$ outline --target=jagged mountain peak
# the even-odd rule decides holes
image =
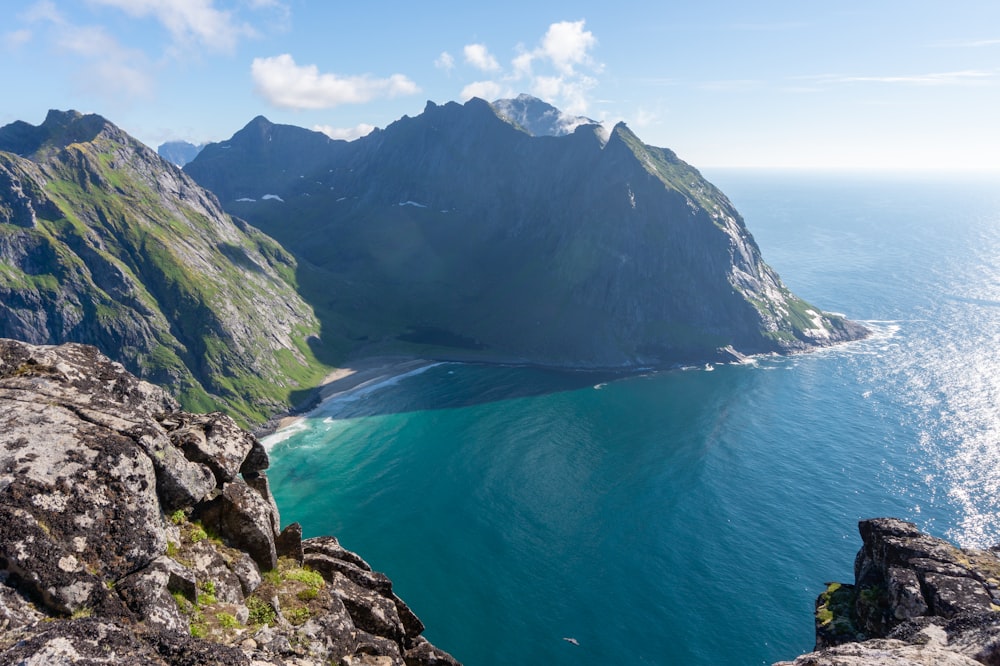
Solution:
[[[597,121],[583,116],[568,115],[556,107],[540,99],[522,92],[517,97],[495,100],[491,105],[501,117],[534,136],[561,136],[570,134],[581,126],[601,124]]]
[[[42,124],[35,126],[23,121],[17,121],[0,128],[0,150],[24,156],[30,156],[46,149],[59,149],[74,143],[86,143],[92,141],[103,132],[125,136],[118,128],[103,117],[96,114],[84,114],[74,110],[50,110]]]

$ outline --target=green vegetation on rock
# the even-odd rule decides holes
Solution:
[[[317,384],[327,370],[308,342],[321,332],[312,311],[295,292],[295,260],[272,239],[223,213],[214,197],[154,153],[100,117],[51,111],[44,124],[27,133],[0,127],[0,335],[38,343],[81,342],[93,344],[143,378],[170,388],[188,410],[200,411],[225,410],[245,424],[260,421],[289,406],[300,392]]]

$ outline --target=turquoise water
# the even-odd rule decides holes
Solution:
[[[510,664],[767,664],[812,649],[812,602],[827,580],[852,580],[858,518],[897,515],[969,546],[1000,541],[1000,186],[983,179],[707,172],[741,210],[765,255],[793,291],[823,307],[869,322],[876,334],[868,340],[802,356],[621,378],[533,369],[442,364],[382,387],[329,402],[296,432],[273,438],[271,479],[284,522],[300,521],[308,535],[331,533],[393,579],[396,590],[426,623],[428,638],[470,666]]]

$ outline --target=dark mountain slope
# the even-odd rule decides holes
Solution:
[[[249,420],[259,420],[288,405],[292,392],[316,382],[323,372],[306,342],[319,331],[311,309],[294,293],[295,260],[269,237],[222,212],[215,197],[196,185],[189,177],[100,116],[52,111],[40,127],[19,123],[0,128],[0,337],[12,337],[35,343],[83,342],[93,344],[143,377],[174,389],[190,408],[211,409],[222,407]]]
[[[407,350],[437,356],[476,356],[555,365],[625,367],[711,360],[749,353],[798,351],[864,335],[864,329],[837,316],[825,314],[792,295],[763,260],[743,221],[725,196],[670,151],[645,145],[623,124],[616,126],[605,144],[600,126],[584,124],[566,136],[534,136],[501,117],[490,104],[475,98],[466,104],[427,105],[424,112],[350,143],[319,140],[282,152],[275,146],[279,135],[271,125],[265,147],[259,118],[225,144],[207,147],[185,170],[217,193],[226,208],[270,233],[299,258],[304,296],[324,313],[324,338],[338,335],[372,351]],[[245,155],[259,157],[248,167]],[[281,198],[261,200],[265,192]]]

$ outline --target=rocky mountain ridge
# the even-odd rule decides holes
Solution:
[[[914,524],[889,517],[859,522],[862,545],[854,562],[855,578],[854,584],[830,583],[816,601],[816,651],[774,666],[967,666],[1000,664],[1000,545],[987,550],[961,548],[921,532]]]
[[[521,97],[505,106],[517,121],[483,100],[427,106],[419,116],[404,118],[351,143],[257,118],[227,141],[208,145],[184,170],[218,196],[225,209],[272,235],[298,259],[301,292],[322,320],[324,340],[339,338],[342,348],[372,353],[403,352],[441,358],[473,358],[578,367],[624,368],[731,359],[746,354],[800,351],[866,335],[863,328],[797,299],[765,263],[742,218],[723,194],[669,150],[646,145],[621,122],[609,134],[599,125],[582,124],[563,136],[536,135],[521,125],[547,126],[526,116],[551,114],[554,108]]]
[[[294,523],[283,528],[265,476],[269,457],[256,439],[223,414],[185,413],[162,389],[140,380],[90,346],[71,344],[50,348],[0,338],[0,663],[33,666],[66,664],[171,665],[222,664],[240,665],[453,666],[458,662],[423,639],[423,624],[392,590],[392,582],[329,536],[302,540],[302,528]]]
[[[206,410],[223,408],[247,422],[259,421],[287,407],[296,391],[314,386],[324,373],[310,346],[320,330],[312,311],[296,293],[294,259],[271,238],[222,212],[217,200],[182,172],[99,115],[52,111],[39,127],[19,122],[0,128],[0,335],[40,344],[73,341],[93,344],[149,381],[170,387],[188,407]]]

